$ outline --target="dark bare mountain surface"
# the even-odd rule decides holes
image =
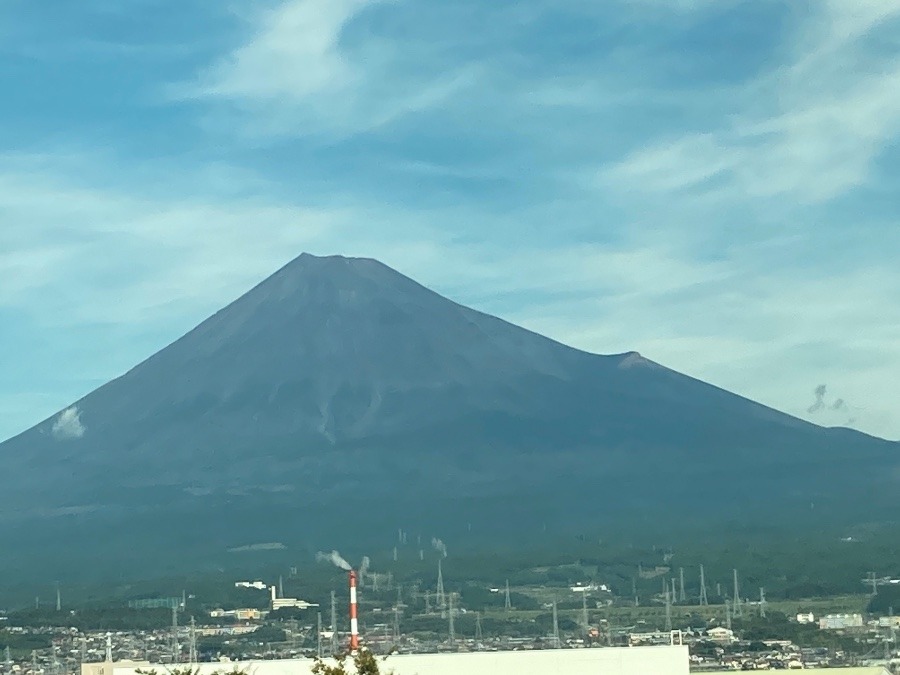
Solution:
[[[374,260],[303,255],[173,344],[53,418],[0,445],[0,534],[20,543],[0,553],[0,569],[12,568],[66,545],[75,565],[82,558],[73,542],[104,543],[106,560],[124,565],[156,560],[161,547],[176,545],[185,550],[185,566],[227,558],[226,549],[258,542],[282,542],[289,548],[325,546],[352,520],[356,537],[374,539],[403,525],[424,535],[473,528],[487,540],[501,532],[514,537],[538,527],[577,531],[601,527],[605,520],[640,523],[654,518],[746,517],[811,509],[867,520],[892,501],[878,496],[896,487],[898,445],[843,429],[820,428],[675,372],[633,353],[605,356],[582,352],[443,298]]]

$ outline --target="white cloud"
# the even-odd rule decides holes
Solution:
[[[873,31],[900,18],[900,2],[879,3],[821,3],[819,16],[796,38],[801,48],[788,65],[780,66],[732,92],[734,110],[725,126],[713,126],[705,132],[673,137],[638,150],[601,174],[602,184],[620,189],[632,186],[637,194],[657,193],[662,194],[694,189],[731,198],[784,198],[813,203],[826,201],[866,182],[871,166],[886,142],[900,131],[900,62],[895,55],[870,50],[864,39]]]
[[[348,135],[380,127],[408,114],[430,108],[471,84],[478,70],[465,66],[417,75],[406,54],[399,53],[394,44],[367,33],[364,46],[354,51],[343,44],[345,29],[362,13],[391,0],[287,0],[274,9],[251,18],[248,39],[227,56],[200,74],[195,83],[176,87],[177,96],[230,104],[243,113],[239,118],[229,117],[224,122],[215,115],[227,114],[221,107],[213,113],[210,128],[221,126],[233,134],[236,123],[249,136],[272,135],[311,136],[321,134]]]
[[[79,418],[81,414],[76,405],[63,411],[54,422],[52,428],[52,435],[58,440],[66,440],[77,439],[84,436],[86,429]]]

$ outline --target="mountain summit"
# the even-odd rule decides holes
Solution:
[[[332,532],[352,517],[360,529],[403,526],[441,532],[476,520],[484,531],[528,529],[535,524],[581,528],[604,518],[707,507],[735,515],[756,507],[807,508],[810,502],[841,502],[870,490],[877,476],[891,476],[897,463],[897,445],[845,430],[820,428],[675,372],[633,353],[603,356],[580,351],[445,299],[375,260],[302,255],[168,347],[48,420],[0,446],[0,472],[7,484],[0,497],[0,535],[24,537],[20,551],[38,556],[49,539],[102,534],[125,562],[171,537],[196,543],[198,558],[256,541],[301,541]]]

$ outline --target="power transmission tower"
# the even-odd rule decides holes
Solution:
[[[400,608],[399,603],[394,607],[393,618],[393,641],[395,646],[399,644],[401,636],[400,629]]]
[[[508,615],[512,609],[510,593],[509,581],[507,578],[505,585],[505,610]]]
[[[558,615],[557,600],[554,598],[552,609],[553,623],[553,636],[552,643],[554,649],[560,649],[560,637],[558,621]]]
[[[639,607],[639,598],[637,593],[636,582],[635,578],[632,576],[632,595],[634,602],[634,607]]]
[[[113,660],[112,645],[112,641],[111,634],[107,633],[106,640],[106,646],[105,659],[107,663],[111,663]]]
[[[700,590],[699,603],[702,607],[708,605],[708,601],[706,583],[705,576],[704,567],[701,563],[700,568]]]
[[[733,614],[735,618],[741,617],[743,615],[740,597],[738,578],[738,572],[735,568],[733,571],[734,583],[733,608]]]
[[[762,618],[766,618],[766,603],[765,592],[764,588],[760,587],[759,591],[760,595],[759,608],[759,616]]]
[[[443,617],[446,609],[446,600],[443,577],[442,570],[442,562],[439,558],[438,565],[438,576],[437,580],[436,603]]]
[[[679,603],[686,603],[686,598],[684,576],[684,569],[682,566],[679,570]]]
[[[670,579],[671,585],[671,600],[673,604],[676,602],[676,581],[674,577]]]
[[[393,561],[396,562],[398,561],[398,548],[395,546],[393,549]]]
[[[8,674],[12,671],[12,662],[10,648],[9,646],[6,646],[5,651],[5,669]]]
[[[38,667],[37,652],[36,650],[32,650],[32,674],[36,675],[38,671]]]
[[[728,598],[725,598],[726,625],[727,629],[732,630],[732,615],[730,602]]]
[[[336,656],[339,652],[338,641],[337,611],[336,610],[336,596],[335,591],[331,591],[331,628],[332,632],[331,643],[331,654]]]
[[[723,596],[721,588],[721,583],[717,582],[716,585],[716,596],[721,598]]]
[[[868,577],[868,582],[872,588],[872,594],[873,596],[878,594],[876,576],[874,572],[869,572]]]
[[[60,585],[58,581],[56,583],[56,611],[59,612],[61,611],[61,594]]]
[[[424,595],[425,599],[425,611],[428,615],[432,614],[430,591],[426,590]]]
[[[283,576],[279,575],[279,597],[283,598],[285,597],[284,593],[283,580]]]

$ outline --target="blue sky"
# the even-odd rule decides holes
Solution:
[[[235,3],[162,0],[5,0],[0,15],[0,440],[28,428],[158,350],[301,252],[374,256],[446,295],[592,352],[612,353],[635,349],[651,359],[807,419],[900,439],[900,263],[900,0],[822,0],[814,3],[716,0],[454,0],[271,0]],[[819,385],[826,385],[823,405],[814,406]]]

